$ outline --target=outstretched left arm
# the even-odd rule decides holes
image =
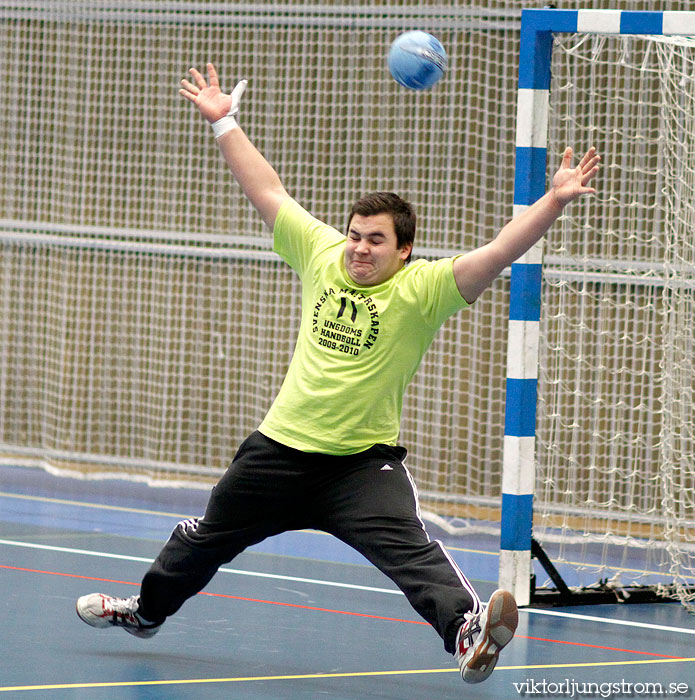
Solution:
[[[454,260],[454,277],[462,297],[471,304],[492,282],[503,270],[527,251],[545,234],[569,202],[583,195],[595,193],[595,188],[587,186],[598,171],[600,158],[593,147],[584,155],[577,167],[571,168],[573,152],[569,146],[564,152],[561,166],[555,174],[549,191],[520,215],[506,224],[491,242]]]

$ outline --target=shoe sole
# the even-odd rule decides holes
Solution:
[[[516,603],[512,595],[508,591],[497,590],[491,597],[486,610],[483,614],[484,620],[482,627],[481,636],[474,646],[474,651],[471,657],[465,664],[461,670],[462,679],[468,683],[479,683],[488,678],[496,665],[500,652],[512,639],[518,625],[518,611]]]

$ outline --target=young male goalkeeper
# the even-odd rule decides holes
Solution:
[[[597,172],[599,158],[592,147],[573,169],[569,147],[547,193],[524,213],[507,224],[491,242],[466,254],[430,262],[419,260],[410,264],[416,221],[411,206],[392,193],[376,193],[359,200],[350,211],[347,236],[313,218],[288,194],[274,169],[255,148],[235,121],[246,82],[239,83],[230,95],[222,93],[214,66],[207,64],[208,81],[194,68],[180,91],[212,125],[222,153],[236,181],[274,234],[274,250],[296,271],[302,281],[301,322],[295,351],[281,390],[259,428],[242,443],[228,471],[213,490],[204,517],[180,523],[143,579],[139,595],[125,600],[95,593],[77,600],[78,616],[93,627],[121,626],[137,637],[150,637],[188,599],[204,587],[220,567],[249,546],[285,530],[311,528],[328,532],[354,547],[395,582],[418,613],[431,624],[443,639],[445,649],[456,656],[464,681],[475,683],[488,678],[502,649],[512,639],[517,625],[517,607],[510,593],[496,590],[486,608],[440,542],[431,541],[419,516],[416,488],[404,464],[406,450],[397,444],[403,394],[439,327],[451,315],[472,303],[502,271],[540,239],[570,201],[595,190],[587,185]]]

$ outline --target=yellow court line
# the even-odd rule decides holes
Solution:
[[[200,684],[290,680],[302,680],[367,677],[426,674],[455,673],[460,671],[456,668],[424,669],[313,674],[248,677],[190,679],[144,681],[106,682],[0,687],[0,692],[39,690],[106,688],[175,685],[196,685]],[[634,665],[645,664],[695,662],[695,657],[690,658],[645,660],[631,661],[560,664],[523,665],[517,666],[498,666],[496,671],[511,670],[533,670],[555,668],[569,668]]]
[[[4,497],[25,500],[29,500],[46,503],[52,503],[62,505],[69,505],[95,509],[117,511],[121,512],[163,516],[168,517],[175,517],[181,519],[192,517],[193,516],[167,512],[110,505],[106,504],[92,503],[62,499],[34,496],[4,492],[0,492],[0,497]]]

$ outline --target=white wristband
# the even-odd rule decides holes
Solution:
[[[238,124],[233,116],[227,115],[210,124],[213,131],[215,138],[218,139],[224,134],[233,129],[238,127]]]

